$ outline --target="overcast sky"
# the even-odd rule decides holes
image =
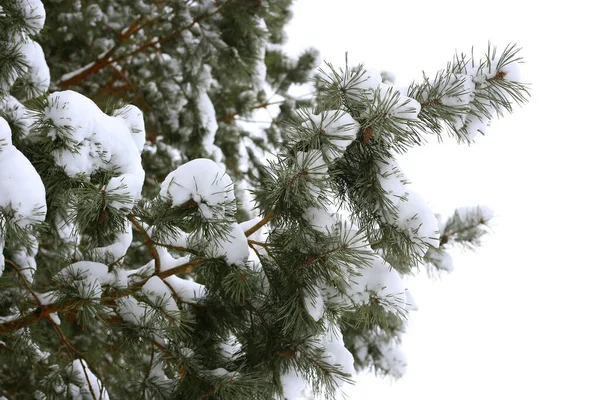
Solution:
[[[352,63],[364,62],[367,66],[394,72],[397,85],[407,85],[424,71],[431,76],[446,65],[455,51],[468,53],[474,45],[476,56],[484,54],[489,40],[500,47],[516,41],[523,49],[522,77],[531,84],[531,102],[502,120],[494,120],[485,137],[480,136],[472,147],[433,142],[402,157],[399,163],[415,186],[440,214],[449,215],[455,207],[486,204],[495,210],[494,231],[478,254],[454,253],[455,272],[434,281],[424,276],[408,281],[420,309],[412,314],[404,345],[409,364],[406,376],[396,384],[369,376],[359,377],[357,386],[345,390],[351,400],[368,398],[420,400],[441,399],[600,399],[600,262],[597,252],[597,229],[599,222],[600,129],[597,122],[599,85],[597,12],[591,10],[592,1],[549,2],[505,1],[418,2],[402,1],[297,0],[294,19],[289,27],[288,51],[294,53],[312,45],[320,50],[323,58],[341,67],[346,50]]]

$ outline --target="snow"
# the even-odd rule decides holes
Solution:
[[[78,289],[79,295],[83,298],[94,299],[99,300],[102,292],[101,285],[111,283],[111,278],[108,271],[108,267],[104,264],[87,261],[79,261],[59,271],[56,275],[58,277],[66,280]]]
[[[406,288],[404,292],[405,296],[406,306],[407,311],[418,311],[418,305],[411,292],[407,289]]]
[[[487,116],[483,115],[478,116],[470,115],[466,120],[465,128],[467,133],[467,138],[470,140],[474,140],[479,133],[485,136],[486,129],[490,121],[490,120]]]
[[[233,200],[233,196],[231,192],[233,188],[232,180],[226,172],[213,161],[208,159],[195,159],[182,165],[175,170],[169,173],[161,185],[160,195],[165,201],[169,200],[176,206],[182,205],[192,199],[197,204],[199,210],[205,218],[223,218],[225,205],[229,203]]]
[[[305,309],[310,316],[313,320],[318,321],[322,318],[325,312],[325,304],[324,299],[319,286],[317,286],[310,288],[306,288],[302,291],[303,295],[303,304]]]
[[[178,318],[180,314],[178,306],[172,296],[172,293],[168,286],[164,283],[162,279],[157,276],[154,276],[148,279],[142,288],[142,292],[150,301],[152,305],[163,310],[168,314],[175,318]]]
[[[27,93],[27,99],[39,96],[41,94],[47,91],[50,83],[50,73],[42,48],[37,42],[29,41],[20,45],[18,50],[24,57],[29,68],[26,74],[21,78],[31,82],[36,91],[33,93]]]
[[[49,97],[44,118],[54,125],[48,134],[50,138],[56,139],[60,138],[66,142],[68,146],[52,151],[57,164],[71,177],[80,179],[89,178],[95,172],[105,170],[114,170],[121,174],[111,178],[108,184],[98,190],[106,192],[108,204],[124,214],[129,213],[141,195],[145,174],[141,164],[140,149],[144,134],[142,116],[135,107],[126,107],[117,112],[117,117],[107,116],[89,99],[73,91],[53,92]],[[118,242],[113,245],[114,248],[103,249],[99,252],[114,252],[123,255],[130,243],[129,238],[130,234],[120,235]]]
[[[320,344],[324,347],[323,360],[333,366],[338,366],[343,373],[352,376],[356,374],[354,367],[354,359],[351,353],[347,349],[344,344],[343,337],[339,326],[331,321],[326,321],[326,332],[320,339]],[[335,381],[338,387],[344,386],[345,382],[339,375],[333,375]]]
[[[326,178],[327,165],[322,156],[321,152],[317,150],[311,150],[307,152],[298,152],[296,155],[296,163],[298,170],[298,179],[304,180],[311,196],[317,197],[322,191],[316,183],[322,181]]]
[[[340,84],[340,90],[350,99],[354,101],[369,100],[373,99],[377,89],[382,83],[381,73],[374,69],[361,70],[361,76],[358,72],[353,72],[348,75],[345,75],[344,78]],[[320,66],[322,71],[329,71],[329,67]]]
[[[128,286],[127,277],[127,271],[119,268],[115,268],[109,272],[108,267],[103,263],[88,261],[79,261],[68,266],[60,271],[55,275],[59,278],[66,279],[76,287],[77,287],[81,296],[87,298],[99,300],[102,292],[102,286],[106,285],[117,288],[124,288]],[[50,303],[56,300],[52,294],[44,294],[37,297],[45,304]]]
[[[45,118],[55,126],[48,134],[51,138],[60,138],[77,148],[78,152],[72,152],[67,148],[54,151],[56,163],[63,167],[68,175],[74,177],[79,174],[83,174],[88,177],[94,172],[113,168],[124,174],[132,174],[140,183],[128,193],[136,200],[139,196],[137,189],[143,184],[144,176],[144,171],[141,165],[140,153],[133,137],[140,133],[131,131],[128,125],[123,118],[105,115],[89,98],[69,90],[61,92],[54,92],[48,98],[48,105],[45,110]]]
[[[144,147],[146,141],[145,126],[141,110],[133,105],[127,105],[114,111],[114,116],[122,120],[128,128],[139,152],[141,153]]]
[[[69,384],[69,390],[73,400],[83,400],[88,399],[92,394],[92,398],[99,400],[110,400],[108,393],[101,382],[93,373],[89,368],[85,360],[81,359],[77,359],[72,362],[68,368],[73,375],[73,382],[76,384]]]
[[[498,68],[498,60],[494,59],[484,65],[481,71],[487,79],[493,78],[500,73],[504,73],[503,79],[508,81],[517,82],[521,82],[520,70],[520,66],[518,62],[512,61],[508,63],[502,65],[501,68]]]
[[[128,221],[125,226],[125,231],[118,234],[115,242],[107,246],[93,249],[94,258],[99,261],[110,263],[114,262],[125,256],[132,242],[133,237],[131,224]]]
[[[29,283],[33,283],[33,276],[37,268],[35,257],[37,253],[38,249],[38,243],[36,238],[32,235],[28,235],[31,246],[28,248],[24,247],[24,246],[12,252],[12,260],[15,264],[19,266],[22,274]]]
[[[48,315],[51,320],[52,320],[54,324],[59,325],[61,324],[61,321],[57,313],[51,313]]]
[[[191,279],[183,279],[173,275],[166,278],[165,277],[165,281],[173,291],[174,291],[178,298],[185,302],[195,303],[199,299],[203,298],[206,293],[206,288],[202,285],[195,282]]]
[[[264,225],[247,238],[259,242],[265,242],[268,235],[268,225]],[[241,229],[245,232],[249,230],[249,229],[253,227],[262,220],[262,217],[256,217],[246,221],[239,223]]]
[[[431,208],[417,192],[411,192],[408,196],[408,200],[399,202],[399,212],[400,216],[398,221],[400,228],[404,230],[409,236],[412,241],[416,244],[415,249],[421,257],[425,255],[429,246],[436,248],[439,246],[439,235],[437,219],[434,214]]]
[[[18,0],[22,9],[24,17],[27,21],[27,25],[32,30],[31,34],[36,34],[40,32],[44,25],[46,17],[46,13],[43,4],[40,0]]]
[[[404,175],[394,160],[387,160],[387,162],[378,162],[376,163],[379,169],[378,178],[381,187],[385,193],[386,203],[394,207],[404,198],[406,198],[407,192],[405,184],[406,180]],[[380,214],[384,220],[392,224],[396,222],[397,216],[393,212],[390,214],[387,209],[388,208],[385,204],[380,207]]]
[[[23,228],[28,228],[44,221],[46,213],[45,188],[40,177],[35,169],[26,157],[12,145],[11,131],[7,122],[0,116],[0,211],[3,215],[3,223],[13,223]],[[35,256],[37,252],[37,239],[30,234],[32,245],[30,249],[23,247],[15,252],[13,259],[23,271],[30,282],[36,269]],[[3,227],[0,227],[0,250],[4,247]],[[0,275],[4,267],[4,257],[0,257]]]
[[[181,257],[176,258],[171,255],[164,247],[157,246],[157,251],[159,255],[160,261],[160,267],[161,272],[164,272],[176,268],[189,262],[190,260],[190,255],[186,255]],[[152,259],[150,263],[153,268],[156,262]]]
[[[335,211],[329,208],[325,208],[309,207],[304,213],[303,217],[310,225],[314,229],[324,234],[328,234],[333,232],[335,228],[340,222],[340,218]]]
[[[301,395],[303,391],[307,386],[306,380],[304,379],[293,365],[291,365],[288,370],[284,373],[280,375],[280,379],[283,391],[283,396],[285,400],[297,400]]]
[[[418,193],[405,184],[405,176],[392,159],[386,162],[378,162],[379,171],[378,176],[380,184],[385,193],[388,204],[380,206],[379,212],[383,220],[405,233],[414,244],[413,251],[421,257],[425,254],[429,246],[435,247],[439,246],[439,230],[438,221],[430,206],[426,203]]]
[[[234,334],[230,334],[224,342],[219,343],[219,347],[222,355],[226,360],[230,361],[234,361],[239,358],[242,353],[242,345]]]
[[[390,85],[382,84],[380,89],[381,93],[380,99],[382,100],[396,92],[400,94],[395,103],[388,111],[387,117],[392,119],[400,127],[404,126],[402,120],[418,120],[418,115],[421,110],[421,104],[414,99],[402,95],[397,89]]]
[[[385,370],[391,376],[396,378],[401,377],[405,374],[407,365],[407,358],[400,344],[395,339],[391,339],[386,342],[379,342],[378,346],[381,356],[377,361],[378,366]]]
[[[201,89],[198,100],[198,110],[200,115],[202,127],[205,129],[205,133],[202,139],[204,145],[208,148],[214,144],[214,140],[218,125],[214,106],[205,89]]]
[[[428,257],[437,268],[444,271],[451,272],[454,270],[453,259],[451,255],[447,251],[443,250],[435,249],[431,249],[427,254]]]
[[[0,109],[11,124],[15,127],[17,132],[13,132],[14,134],[19,133],[23,136],[27,136],[34,121],[31,114],[17,99],[12,96],[5,96],[4,98],[0,98]]]
[[[406,303],[405,286],[400,274],[379,256],[375,255],[369,265],[363,269],[358,271],[360,275],[350,279],[348,294],[355,303],[361,305],[366,305],[374,301],[388,311],[404,316]]]
[[[140,302],[132,296],[126,296],[116,300],[118,314],[122,317],[124,321],[136,325],[140,325],[142,326],[146,324],[148,316],[151,315],[151,311],[148,306]]]
[[[354,85],[353,88],[364,90],[369,90],[373,91],[377,89],[382,83],[382,77],[379,71],[372,69],[366,69],[361,76],[357,84]]]
[[[518,62],[512,62],[502,66],[499,71],[505,74],[503,78],[504,80],[508,81],[517,82],[521,82],[521,79],[520,66]]]
[[[206,253],[207,257],[212,258],[224,257],[225,261],[229,264],[244,265],[249,256],[249,250],[245,233],[239,224],[235,223],[230,225],[230,230],[226,238],[208,241],[206,245]]]
[[[308,114],[308,120],[302,123],[302,127],[316,131],[321,137],[325,139],[326,146],[323,147],[323,155],[326,160],[331,162],[340,157],[346,149],[356,138],[359,129],[359,125],[348,113],[341,111],[325,111],[318,115]]]
[[[471,101],[475,98],[475,83],[472,76],[463,74],[454,74],[456,75],[451,75],[447,81],[446,88],[447,91],[445,95],[441,97],[442,104],[453,107],[462,106],[468,106]]]
[[[86,70],[90,69],[97,62],[92,62],[80,68],[70,72],[61,76],[59,83],[62,82],[66,81],[79,74]]]
[[[266,45],[267,41],[265,39],[269,34],[267,26],[263,18],[258,18],[257,25],[262,31],[260,37],[257,42],[257,48],[256,60],[252,77],[255,87],[261,89],[268,85],[266,83],[267,68],[265,62]]]
[[[46,207],[45,200],[45,188],[37,172],[26,157],[12,145],[11,134],[8,123],[0,116],[0,208],[11,210],[15,213],[10,219],[21,227],[42,222],[45,218]]]
[[[137,199],[141,193],[143,182],[144,181],[139,179],[139,175],[127,173],[125,174],[111,178],[105,188],[103,189],[106,194],[107,200],[107,204],[120,211],[124,214],[130,213],[135,204]]]

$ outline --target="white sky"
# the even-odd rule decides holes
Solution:
[[[434,282],[425,276],[408,282],[421,310],[413,313],[404,347],[409,359],[408,374],[396,384],[369,376],[359,377],[357,386],[345,389],[350,399],[459,399],[463,400],[524,399],[600,399],[600,262],[597,253],[598,204],[600,131],[597,115],[600,74],[598,70],[600,31],[592,1],[547,2],[515,1],[427,1],[394,1],[304,0],[296,2],[294,19],[288,29],[288,51],[294,53],[310,46],[320,49],[323,58],[341,67],[346,50],[352,63],[365,62],[367,66],[394,72],[397,85],[407,85],[424,71],[430,76],[446,65],[456,50],[468,53],[473,45],[477,57],[485,52],[488,40],[500,47],[515,41],[523,48],[523,80],[532,83],[530,104],[501,120],[494,120],[488,134],[471,147],[436,143],[414,150],[401,159],[401,166],[435,211],[447,215],[458,206],[485,204],[496,210],[495,232],[477,254],[455,253],[455,271]]]

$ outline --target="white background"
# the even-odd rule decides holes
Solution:
[[[423,70],[430,76],[446,65],[456,51],[484,56],[488,40],[502,49],[510,42],[518,42],[526,62],[521,68],[524,81],[531,83],[531,103],[500,120],[494,120],[485,137],[479,137],[473,146],[458,146],[449,140],[439,145],[432,136],[431,143],[402,157],[399,162],[409,178],[438,213],[448,216],[455,207],[484,204],[495,210],[494,232],[477,254],[454,253],[455,272],[433,281],[424,274],[408,283],[421,309],[413,313],[404,344],[409,363],[407,375],[397,383],[370,376],[359,376],[357,386],[344,389],[350,399],[512,399],[600,399],[600,264],[597,228],[599,224],[599,120],[600,89],[598,13],[591,9],[593,2],[469,1],[393,1],[303,0],[295,3],[295,15],[288,29],[288,51],[293,54],[312,45],[320,50],[323,59],[342,67],[346,50],[351,61],[395,73],[397,85],[403,86],[420,79]]]

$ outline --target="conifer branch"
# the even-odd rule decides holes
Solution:
[[[5,259],[5,263],[9,264],[16,272],[23,283],[23,284],[27,290],[36,302],[40,308],[43,305],[34,291],[19,267],[12,261],[8,259]]]
[[[253,226],[246,231],[245,232],[245,236],[248,237],[257,231],[269,222],[274,218],[274,212],[269,212],[265,217]]]
[[[0,334],[5,333],[9,333],[36,323],[42,319],[48,318],[50,314],[64,312],[72,309],[81,302],[77,300],[67,300],[63,302],[49,304],[38,307],[31,312],[25,315],[20,318],[14,319],[4,323],[0,323]],[[196,259],[174,268],[156,273],[140,281],[131,284],[128,291],[120,291],[114,296],[104,296],[101,300],[101,304],[106,304],[110,305],[116,298],[121,298],[136,292],[141,289],[150,278],[157,276],[163,280],[170,276],[184,273],[188,273],[194,268],[200,265],[204,261],[200,259]]]
[[[128,219],[133,225],[144,237],[144,241],[150,252],[155,262],[155,274],[159,273],[161,269],[161,265],[160,256],[154,244],[152,239],[147,232],[140,223],[136,220],[134,215],[130,214],[127,217]]]
[[[79,84],[88,77],[97,73],[109,65],[120,62],[144,51],[149,48],[153,48],[158,45],[166,43],[176,37],[184,31],[190,28],[199,22],[221,12],[221,9],[228,3],[227,1],[213,12],[196,18],[189,24],[171,33],[163,38],[153,39],[145,43],[136,49],[126,54],[113,59],[111,58],[120,46],[125,41],[134,34],[144,28],[139,28],[139,21],[144,18],[141,16],[132,22],[125,32],[119,37],[119,41],[101,57],[95,61],[92,65],[66,80],[58,83],[58,85],[61,89],[65,89],[73,85]]]

